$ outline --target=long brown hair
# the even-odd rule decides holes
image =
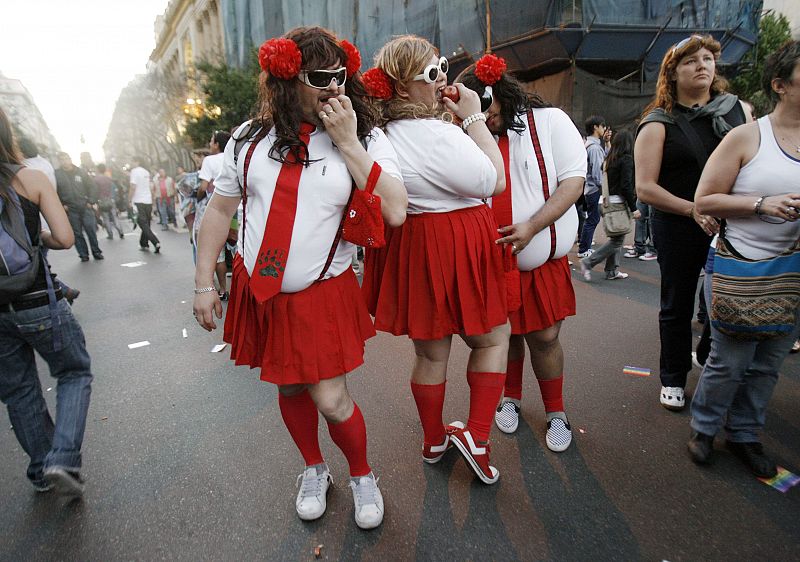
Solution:
[[[672,111],[677,100],[677,83],[675,74],[680,61],[685,57],[695,53],[704,47],[713,54],[716,62],[719,58],[721,51],[721,44],[709,35],[693,35],[686,39],[683,45],[679,43],[669,49],[662,60],[656,87],[655,99],[644,109],[643,116],[648,114],[652,110],[656,108],[662,109],[668,113]],[[710,89],[712,97],[727,90],[728,84],[727,80],[718,74],[715,64],[715,73]]]
[[[10,201],[9,190],[14,188],[10,185],[15,174],[4,164],[20,165],[21,163],[19,152],[16,145],[13,131],[10,122],[2,108],[0,106],[0,195],[6,202]]]
[[[430,105],[416,102],[412,102],[397,95],[396,83],[410,83],[418,73],[423,71],[432,56],[438,56],[438,50],[424,38],[413,35],[403,35],[395,37],[384,45],[375,56],[375,66],[383,71],[388,77],[393,86],[393,96],[388,100],[374,100],[382,114],[384,124],[392,120],[442,117],[446,111],[441,104]]]
[[[306,165],[310,164],[305,148],[305,144],[299,139],[299,129],[303,118],[301,109],[297,101],[297,78],[284,80],[262,72],[259,81],[259,112],[256,122],[266,130],[275,127],[277,139],[270,150],[269,157],[283,163],[290,151],[296,160]],[[337,63],[344,66],[346,62],[346,55],[337,38],[332,32],[320,27],[298,27],[286,33],[283,37],[294,40],[302,54],[303,70],[323,69]],[[357,118],[357,135],[361,138],[367,137],[378,122],[377,110],[367,101],[365,88],[358,72],[346,80],[345,93],[350,99]]]

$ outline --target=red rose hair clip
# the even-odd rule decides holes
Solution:
[[[505,60],[492,54],[486,54],[477,61],[475,68],[475,76],[484,84],[488,86],[495,84],[500,79],[507,68]]]
[[[394,90],[391,82],[387,74],[381,68],[371,68],[362,74],[362,80],[369,95],[383,100],[387,100],[391,99]]]
[[[287,38],[274,38],[264,42],[259,49],[259,62],[262,69],[269,74],[284,80],[295,78],[299,73],[302,67],[302,54],[296,43],[292,40]],[[360,70],[361,64],[361,57],[357,48],[347,40],[343,40],[339,43],[345,53],[345,65],[348,79]]]

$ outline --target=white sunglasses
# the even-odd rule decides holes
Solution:
[[[344,85],[346,81],[346,68],[342,67],[334,70],[307,70],[299,72],[298,77],[303,83],[311,87],[319,89],[326,89],[330,86],[331,82],[335,81],[337,87]]]
[[[436,82],[440,73],[445,74],[449,71],[449,63],[446,57],[441,56],[438,63],[426,66],[422,73],[415,76],[413,80],[415,81],[424,80],[425,82],[430,84]]]
[[[672,48],[671,53],[674,55],[677,50],[683,47],[687,44],[692,40],[696,39],[701,41],[705,38],[702,35],[694,34],[688,37],[687,37],[679,42]]]

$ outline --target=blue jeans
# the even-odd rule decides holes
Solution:
[[[800,331],[800,314],[792,334],[777,339],[750,342],[733,339],[711,327],[711,350],[706,362],[691,404],[691,428],[706,435],[715,435],[724,425],[730,441],[739,442],[759,442],[758,432],[765,424],[766,411],[778,378],[778,371]],[[705,290],[707,302],[711,303],[711,274],[706,274]]]
[[[636,206],[641,215],[640,219],[636,220],[634,238],[634,245],[635,251],[638,255],[642,255],[646,253],[656,253],[653,243],[652,230],[650,217],[651,215],[651,209],[650,205],[644,204],[637,200]]]
[[[580,235],[579,248],[580,253],[586,252],[591,246],[595,230],[600,221],[599,204],[599,199],[601,195],[600,190],[591,194],[585,195],[585,208],[587,216]]]
[[[45,467],[59,466],[78,471],[82,465],[81,450],[91,393],[90,358],[86,350],[84,335],[64,298],[57,302],[64,346],[60,351],[53,352],[54,333],[48,305],[20,311],[0,312],[0,399],[7,407],[10,420],[19,443],[31,459],[26,473],[31,481],[42,482]],[[54,425],[43,396],[37,372],[34,350],[47,362],[51,376],[57,380],[57,398],[56,419]]]
[[[170,223],[174,223],[175,221],[174,202],[172,197],[162,198],[160,197],[156,199],[157,210],[159,215],[159,222],[162,226],[166,226]]]
[[[87,243],[83,233],[85,232],[89,242],[93,256],[103,255],[99,246],[96,234],[97,224],[94,210],[88,207],[79,208],[69,207],[68,213],[68,217],[75,236],[75,246],[80,258],[88,257],[88,250]]]

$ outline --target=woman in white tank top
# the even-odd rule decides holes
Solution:
[[[767,95],[776,105],[774,112],[753,123],[737,127],[726,137],[708,160],[695,195],[696,210],[703,214],[726,219],[725,238],[735,250],[749,260],[770,258],[796,247],[800,234],[800,93],[800,42],[794,41],[787,44],[770,56],[765,65],[763,83]],[[725,425],[728,448],[759,477],[773,477],[778,472],[775,463],[764,454],[758,435],[765,422],[765,415],[778,375],[778,370],[797,337],[800,323],[796,323],[793,333],[779,338],[760,341],[745,341],[733,339],[720,332],[712,325],[712,347],[692,402],[692,435],[688,445],[691,458],[702,465],[712,460],[714,435]],[[706,301],[711,304],[711,277],[706,274]]]

